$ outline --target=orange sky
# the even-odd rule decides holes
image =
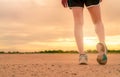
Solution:
[[[0,46],[0,50],[14,50],[27,51],[51,49],[55,49],[72,50],[72,49],[77,50],[76,45],[74,40],[73,31],[73,19],[71,10],[68,8],[63,8],[60,3],[60,0],[0,0]],[[103,0],[103,1],[101,4],[102,18],[105,26],[106,38],[106,42],[110,50],[111,49],[120,49],[120,25],[120,4],[119,6],[120,1],[119,0],[113,1]],[[85,38],[84,39],[85,45],[85,49],[95,49],[95,46],[98,41],[96,35],[94,31],[94,25],[93,25],[89,14],[86,8],[85,7],[84,14],[84,34]]]

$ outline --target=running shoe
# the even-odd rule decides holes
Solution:
[[[97,58],[97,62],[101,65],[105,65],[107,62],[107,48],[105,44],[103,43],[98,43],[96,46],[98,53]]]
[[[87,65],[88,59],[86,54],[80,54],[79,59],[80,65]]]

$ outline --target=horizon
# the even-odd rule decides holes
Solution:
[[[3,50],[7,50],[14,51],[18,50],[19,51],[27,51],[46,50],[56,50],[60,49],[63,50],[77,50],[77,47],[74,39],[73,30],[74,27],[73,22],[74,24],[71,10],[68,8],[63,8],[60,1],[52,0],[9,0],[0,0],[0,47],[0,51]],[[108,47],[108,49],[113,50],[120,50],[120,25],[119,27],[120,23],[120,4],[119,6],[120,1],[102,1],[101,5],[102,17],[105,27],[106,39],[106,43]],[[92,22],[91,18],[85,6],[84,13],[84,36],[85,50],[90,50],[88,49],[94,50],[96,45],[98,42],[98,40],[94,30],[94,26]],[[112,5],[114,5],[110,8],[108,8]]]
[[[72,54],[77,53],[79,54],[79,51],[75,50],[62,50],[58,49],[60,50],[45,50],[31,51],[23,51],[25,52],[21,51],[23,52],[19,51],[0,51],[0,54],[36,54],[49,53],[47,54],[52,53],[74,53]],[[116,54],[120,53],[120,50],[108,50],[107,54],[108,53],[118,53]],[[97,50],[89,50],[91,49],[84,51],[87,53],[98,53]]]

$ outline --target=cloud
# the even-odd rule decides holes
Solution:
[[[57,12],[57,8],[48,8],[44,6],[44,9],[43,7],[35,6],[35,8],[33,4],[28,4],[27,2],[27,5],[16,6],[4,7],[0,8],[1,9],[3,9],[0,14],[1,18],[0,19],[2,22],[0,22],[2,26],[0,32],[1,32],[3,36],[1,37],[2,41],[3,39],[10,40],[10,42],[13,42],[13,44],[19,44],[21,42],[23,43],[25,40],[27,44],[27,42],[36,40],[39,41],[55,41],[53,40],[61,37],[65,38],[66,37],[72,37],[71,32],[72,29],[71,28],[67,29],[69,26],[66,26],[64,25],[68,22],[65,22],[63,17],[62,16],[61,17],[59,12]],[[22,34],[27,34],[30,36],[24,37],[19,36]],[[6,33],[7,33],[7,35],[3,35]],[[64,23],[64,24],[60,24],[60,23]],[[65,31],[64,28],[66,28],[66,29]],[[9,9],[10,8],[12,9]]]

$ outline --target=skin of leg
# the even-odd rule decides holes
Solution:
[[[75,39],[77,46],[78,49],[80,54],[85,54],[84,50],[83,39],[83,8],[81,7],[72,7],[72,9],[74,20],[74,33]]]
[[[98,37],[99,41],[99,42],[104,43],[105,41],[105,35],[103,23],[101,18],[101,14],[100,5],[98,5],[88,8],[88,10],[90,14],[92,19],[95,26],[95,31]]]

